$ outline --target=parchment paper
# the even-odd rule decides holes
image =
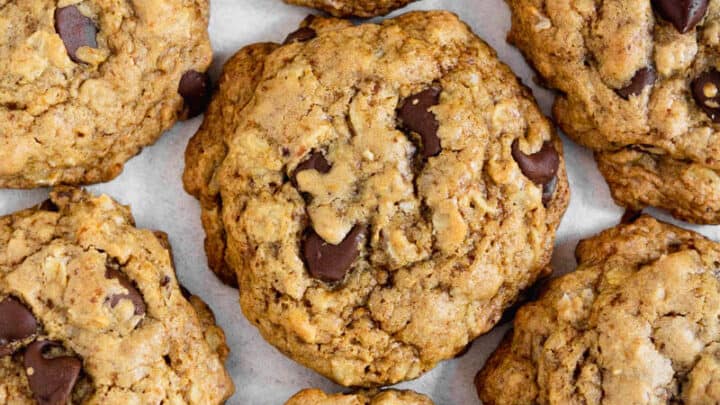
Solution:
[[[279,405],[300,389],[314,387],[336,392],[344,390],[321,376],[295,363],[267,344],[241,314],[235,290],[222,285],[208,269],[203,248],[204,233],[201,226],[198,202],[183,191],[181,179],[186,144],[201,122],[199,117],[190,121],[178,124],[166,133],[157,143],[129,162],[120,176],[112,182],[89,187],[94,193],[107,193],[125,204],[130,204],[139,227],[165,230],[169,235],[173,246],[179,279],[194,293],[199,295],[213,308],[219,324],[224,328],[232,352],[227,364],[236,385],[236,393],[227,404]],[[574,248],[579,240],[617,223],[624,211],[611,200],[606,184],[599,173],[589,151],[564,138],[565,155],[571,187],[571,203],[559,229],[552,263],[557,275],[571,270],[575,267]],[[211,0],[210,33],[215,54],[212,76],[216,79],[222,65],[236,50],[250,43],[266,41],[281,41],[311,10],[286,5],[280,0]],[[505,39],[510,23],[509,11],[503,0],[423,0],[391,15],[419,9],[446,9],[457,13],[476,33],[497,50],[500,59],[510,65],[523,82],[531,87],[544,112],[549,114],[553,96],[551,92],[540,88],[532,81],[533,73],[517,50],[507,44]],[[469,352],[460,358],[444,362],[417,380],[398,385],[431,396],[436,404],[479,404],[473,384],[474,375],[511,325],[504,324],[476,340]],[[0,216],[36,204],[46,198],[48,189],[20,190],[0,190]],[[697,230],[718,241],[720,226],[692,226],[673,221],[663,212],[648,210],[659,218]]]

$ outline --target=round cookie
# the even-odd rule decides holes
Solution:
[[[75,188],[57,188],[43,205],[0,218],[0,377],[0,403],[21,404],[127,404],[131,403],[220,404],[233,393],[233,384],[223,365],[228,352],[223,331],[216,325],[211,311],[199,298],[182,291],[177,282],[165,234],[135,228],[130,211],[105,195],[97,197]]]
[[[453,14],[442,12],[414,12],[377,24],[354,25],[344,20],[315,18],[308,20],[282,44],[257,44],[244,48],[226,64],[219,87],[200,130],[190,142],[186,154],[185,188],[201,200],[209,264],[227,282],[237,281],[244,314],[269,342],[297,361],[346,386],[376,386],[415,378],[442,360],[451,358],[474,338],[490,329],[522,290],[547,271],[556,228],[569,200],[561,143],[549,121],[542,116],[529,91],[478,37]]]
[[[720,104],[716,94],[720,88],[720,0],[671,1],[667,0],[611,0],[600,2],[570,2],[558,0],[508,0],[513,15],[509,41],[519,47],[548,86],[559,91],[554,107],[554,116],[564,131],[577,142],[594,150],[595,157],[617,203],[636,211],[648,205],[667,209],[678,218],[699,223],[720,223],[720,161],[717,157],[720,147]]]
[[[507,336],[476,378],[478,394],[485,405],[516,404],[712,404],[720,401],[720,245],[697,234],[656,220],[648,216],[642,216],[633,223],[620,225],[582,242],[577,247],[578,270],[553,281],[538,301],[522,306],[514,321],[514,330]]]
[[[287,405],[433,405],[434,403],[426,396],[410,391],[386,390],[378,392],[376,391],[362,391],[352,394],[328,394],[318,389],[306,389],[297,393],[284,404]]]
[[[36,0],[3,2],[0,18],[0,165],[0,187],[25,188],[61,184],[86,184],[110,180],[120,173],[126,161],[157,140],[161,134],[178,120],[201,113],[209,97],[209,83],[205,72],[213,58],[207,31],[208,0],[162,0],[128,1],[93,0],[77,1]]]
[[[287,3],[319,9],[337,17],[361,17],[365,18],[383,15],[400,8],[416,0],[318,0],[285,0]]]

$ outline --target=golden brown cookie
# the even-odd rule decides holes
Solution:
[[[223,364],[228,353],[223,331],[216,325],[211,311],[199,298],[181,290],[177,283],[165,234],[135,228],[130,211],[107,196],[95,196],[75,188],[57,188],[43,205],[0,218],[0,378],[0,403],[7,404],[173,404],[220,404],[233,393],[233,384]]]
[[[415,0],[285,0],[287,3],[319,9],[337,17],[362,17],[364,18],[378,16],[386,14],[396,9],[401,8]]]
[[[667,209],[676,217],[696,223],[720,223],[720,131],[720,77],[718,59],[720,52],[720,3],[716,0],[619,0],[570,2],[562,0],[508,0],[512,13],[512,28],[508,37],[525,55],[548,86],[559,91],[554,107],[554,116],[564,131],[577,142],[594,150],[599,168],[608,182],[615,202],[636,211],[648,205]]]
[[[415,12],[377,24],[354,25],[343,20],[311,18],[283,44],[257,44],[242,49],[225,66],[220,85],[201,128],[187,146],[185,187],[201,201],[209,265],[227,282],[239,281],[242,310],[268,341],[295,360],[344,385],[375,386],[414,378],[463,349],[471,339],[489,330],[522,290],[547,270],[555,231],[569,199],[560,139],[539,111],[530,93],[485,43],[454,15],[446,12]]]
[[[352,394],[328,394],[318,389],[306,389],[297,393],[284,404],[287,405],[433,405],[434,403],[426,396],[410,391],[387,390],[383,391],[363,391]]]
[[[85,184],[110,180],[120,173],[125,162],[153,142],[178,119],[198,114],[203,110],[209,94],[209,84],[205,72],[213,57],[207,32],[208,0],[147,0],[143,1],[77,0],[25,0],[21,1],[0,1],[0,150],[0,187],[27,188],[59,184]]]
[[[514,320],[514,330],[507,336],[476,378],[477,389],[482,402],[488,405],[521,404],[715,404],[720,402],[720,245],[697,234],[656,220],[648,216],[642,216],[630,224],[622,224],[580,243],[576,251],[578,270],[553,281],[538,301],[522,306]]]

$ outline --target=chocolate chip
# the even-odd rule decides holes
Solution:
[[[621,89],[618,89],[617,92],[622,98],[627,99],[631,96],[637,95],[641,93],[645,87],[653,85],[656,79],[656,73],[652,67],[645,67],[637,71],[627,86]]]
[[[19,301],[12,297],[7,297],[0,302],[0,356],[4,356],[12,352],[11,344],[20,341],[31,336],[36,332],[37,326],[37,322],[31,311]]]
[[[692,82],[691,86],[693,97],[697,105],[710,117],[713,122],[720,123],[720,72],[714,69],[703,73]]]
[[[694,28],[699,21],[703,18],[707,10],[708,4],[708,0],[652,0],[652,6],[662,18],[671,22],[676,29],[681,33],[685,33]]]
[[[82,367],[81,361],[75,357],[65,356],[50,358],[45,358],[45,352],[52,347],[62,347],[59,343],[48,341],[36,341],[28,346],[24,355],[24,365],[30,387],[38,404],[43,405],[62,405],[67,404]]]
[[[188,112],[188,118],[194,117],[204,112],[210,100],[211,90],[209,75],[191,70],[184,73],[179,83],[178,92],[183,98]]]
[[[325,241],[311,229],[303,242],[302,248],[304,257],[308,266],[310,274],[314,277],[326,281],[337,281],[342,280],[359,254],[359,246],[365,236],[365,227],[356,224],[341,243],[337,245],[330,244]]]
[[[516,139],[512,145],[512,155],[524,175],[536,184],[543,185],[550,183],[555,176],[559,166],[559,157],[551,142],[548,141],[544,142],[542,148],[537,152],[528,156],[519,149],[518,141]]]
[[[433,86],[405,99],[398,110],[398,117],[404,130],[412,131],[420,135],[422,144],[422,157],[427,158],[439,154],[441,150],[440,140],[437,135],[439,124],[434,114],[428,109],[438,104],[441,88]]]
[[[303,27],[289,34],[284,41],[283,45],[289,44],[295,42],[305,42],[314,38],[318,35],[315,30],[309,27]]]
[[[299,172],[307,170],[315,170],[321,173],[325,173],[330,172],[331,166],[322,153],[318,151],[313,151],[307,159],[298,165],[292,174],[293,180]]]
[[[105,277],[108,279],[114,279],[118,281],[122,287],[129,291],[125,294],[114,294],[109,297],[108,298],[110,305],[113,309],[122,299],[129,299],[133,304],[135,308],[134,315],[143,315],[146,311],[146,307],[141,294],[128,278],[121,272],[117,269],[117,265],[110,263],[106,268]]]
[[[79,48],[85,46],[97,48],[96,36],[97,32],[97,28],[91,19],[85,16],[74,6],[55,9],[55,29],[65,45],[67,53],[72,60],[77,63],[83,62],[78,58],[76,53]]]

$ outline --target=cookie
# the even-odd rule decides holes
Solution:
[[[287,3],[301,6],[310,7],[322,10],[336,17],[361,17],[365,18],[383,15],[400,8],[416,0],[318,0],[285,0]]]
[[[327,394],[318,389],[306,389],[299,392],[287,401],[284,405],[433,405],[434,403],[426,396],[410,391],[387,390],[378,392],[376,391],[364,391],[353,394]]]
[[[0,403],[21,404],[124,404],[135,403],[220,404],[233,393],[233,384],[223,364],[228,353],[223,331],[216,325],[211,310],[199,299],[178,286],[166,237],[163,233],[135,229],[130,210],[104,195],[95,196],[75,188],[56,188],[42,205],[0,218],[0,377]]]
[[[569,200],[561,143],[547,119],[539,111],[529,90],[520,84],[507,66],[453,14],[442,12],[414,12],[376,24],[353,25],[345,20],[316,18],[308,20],[283,44],[257,44],[242,49],[225,65],[219,87],[201,127],[186,149],[185,188],[201,201],[209,264],[227,283],[237,280],[243,312],[269,342],[297,361],[346,386],[377,386],[415,378],[442,360],[451,358],[474,338],[490,329],[522,290],[547,271],[555,230]]]
[[[208,0],[156,0],[119,2],[107,0],[36,0],[2,2],[0,17],[0,163],[0,188],[28,188],[60,184],[86,184],[110,180],[120,173],[126,161],[157,140],[161,134],[178,120],[201,113],[208,99],[209,83],[205,72],[213,58],[207,31],[208,17]]]
[[[680,2],[665,0],[615,0],[577,3],[558,0],[507,0],[512,12],[512,26],[508,39],[518,47],[536,69],[546,85],[559,91],[554,106],[554,116],[561,127],[572,139],[591,149],[617,203],[635,211],[652,205],[666,209],[678,218],[697,223],[720,223],[720,133],[717,128],[720,117],[717,97],[720,80],[717,64],[720,47],[720,3],[715,0],[697,0]]]
[[[712,404],[720,401],[720,245],[693,232],[660,222],[649,216],[641,216],[632,223],[620,225],[579,243],[576,252],[579,267],[573,272],[553,281],[538,301],[526,305],[518,310],[513,329],[476,378],[478,394],[485,405],[517,404]]]

